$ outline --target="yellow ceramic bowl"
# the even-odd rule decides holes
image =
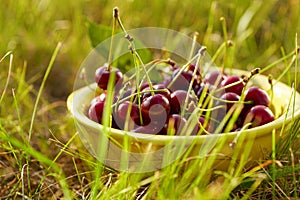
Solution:
[[[95,84],[81,88],[73,92],[69,97],[67,101],[69,111],[73,114],[76,126],[84,143],[91,153],[108,166],[117,170],[124,170],[134,172],[150,172],[163,167],[182,157],[188,150],[188,157],[194,156],[203,157],[207,157],[212,152],[217,153],[217,157],[213,166],[217,169],[226,169],[233,155],[241,155],[245,152],[249,153],[248,159],[255,162],[261,160],[272,151],[272,131],[276,139],[287,132],[292,121],[300,118],[300,97],[299,93],[294,94],[292,88],[280,82],[274,81],[272,108],[276,115],[280,115],[273,122],[241,132],[236,132],[196,136],[175,136],[151,135],[127,132],[112,128],[106,129],[101,125],[89,119],[86,114],[91,101],[95,94],[93,88],[97,88]],[[270,89],[270,85],[266,76],[262,75],[258,75],[252,80],[255,84],[266,90]],[[241,75],[250,73],[242,70],[233,70],[231,74]],[[120,146],[127,144],[127,151]]]

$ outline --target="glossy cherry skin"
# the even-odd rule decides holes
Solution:
[[[170,106],[171,104],[171,114],[179,114],[183,108],[184,105],[188,94],[187,91],[183,90],[177,90],[173,92],[170,97],[171,97]],[[194,100],[192,96],[189,96],[189,104]]]
[[[107,65],[106,65],[99,67],[95,72],[95,77],[94,77],[96,84],[97,82],[98,87],[104,90],[107,90],[108,85],[110,76],[111,76],[115,75],[114,88],[115,90],[119,90],[122,86],[123,80],[123,75],[121,71],[117,68],[110,67],[112,68],[108,69],[107,66]]]
[[[251,102],[251,105],[263,105],[268,107],[270,104],[270,98],[266,91],[258,87],[254,86],[249,88],[245,91],[245,100],[246,102],[249,101]]]
[[[103,92],[105,93],[101,93],[98,97],[97,95],[96,97],[92,99],[91,104],[98,102],[102,102],[106,101],[107,95],[107,93]],[[114,95],[113,99],[113,103],[115,103],[118,99],[118,97]]]
[[[106,99],[106,93],[101,93],[100,95],[93,98],[91,102],[91,105],[98,102],[104,102]]]
[[[228,93],[230,92],[235,93],[239,95],[241,95],[242,91],[245,86],[245,82],[244,84],[243,79],[238,76],[232,75],[233,76],[229,76],[224,79],[221,83],[221,87],[225,87],[231,84],[235,84],[230,87],[225,88],[225,92]]]
[[[251,123],[251,126],[252,128],[266,124],[270,122],[274,121],[274,115],[272,111],[267,107],[263,105],[257,105],[253,107],[252,107],[247,114],[245,119],[244,121],[244,125],[248,123]]]
[[[186,92],[189,88],[189,86],[193,77],[193,75],[192,73],[188,71],[183,71],[179,76],[178,73],[179,73],[181,69],[178,69],[174,71],[171,77],[171,81],[175,80],[169,89],[172,91],[179,90],[186,90]],[[193,85],[197,84],[197,80],[194,80]]]
[[[170,111],[170,104],[167,98],[164,96],[160,94],[155,94],[155,95],[145,98],[141,105],[141,110],[143,117],[144,122],[143,120],[144,125],[146,125],[150,123],[153,124],[155,120],[155,122],[160,124],[164,124],[166,121]]]
[[[114,117],[117,124],[121,129],[123,129],[126,121],[128,121],[128,126],[129,130],[133,129],[136,125],[141,125],[141,124],[138,105],[130,102],[131,101],[127,101],[120,103],[119,107],[118,105],[117,113]],[[127,115],[129,111],[130,110],[129,116],[130,118],[126,120]]]
[[[225,105],[226,105],[226,111],[230,111],[228,110],[233,106],[236,101],[237,104],[238,100],[239,102],[240,96],[235,93],[231,92],[230,92],[223,94],[220,99],[223,100],[220,104]],[[223,102],[223,101],[227,101],[228,102]]]
[[[131,95],[135,92],[134,89],[130,89],[132,88],[129,89],[125,91],[124,92],[120,97],[120,100],[123,99],[127,98],[129,100]]]
[[[183,128],[186,122],[186,119],[183,117],[177,114],[171,114],[168,119],[166,124],[164,126],[162,130],[161,130],[159,134],[163,135],[167,135],[169,130],[170,133],[171,131],[173,135],[180,135]]]
[[[203,104],[204,103],[206,98],[208,97],[210,90],[210,88],[208,84],[201,84],[197,90],[198,91],[195,91],[196,96],[199,98],[200,101],[200,98],[203,98]],[[205,90],[205,94],[203,93]],[[202,96],[203,94],[203,97]]]
[[[200,116],[198,119],[198,122],[195,126],[191,134],[192,135],[197,135],[201,128],[202,129],[204,128],[207,132],[208,130],[208,128],[210,123],[208,121],[205,126],[206,119],[204,117]]]
[[[105,103],[104,101],[98,101],[100,102],[96,102],[92,104],[91,105],[89,108],[88,113],[88,117],[92,120],[98,123],[101,123],[102,121],[102,117],[104,109]]]
[[[211,84],[209,85],[214,85],[218,87],[220,86],[222,81],[226,78],[226,76],[224,73],[223,75],[221,71],[214,71],[207,73],[205,76],[203,81],[206,83]]]
[[[140,88],[140,91],[144,90],[144,89],[149,87],[149,83],[148,82],[144,82],[144,84],[143,82]]]
[[[195,66],[197,65],[194,64],[190,64],[189,68],[188,66],[188,71],[190,71],[193,75],[195,68],[197,68],[196,71],[196,76],[200,76],[201,74],[199,68]]]
[[[170,94],[171,94],[169,90],[164,86],[166,85],[160,84],[156,84],[154,85],[153,86],[153,90],[165,90],[163,91],[155,91],[154,94],[160,94],[164,96],[170,101],[171,99]],[[142,99],[146,99],[147,97],[151,96],[150,88],[149,86],[147,87],[142,90],[143,94],[142,95]],[[147,92],[148,91],[150,92]]]

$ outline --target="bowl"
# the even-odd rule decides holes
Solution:
[[[283,83],[275,80],[273,86],[272,108],[276,116],[275,120],[267,124],[257,127],[238,132],[193,136],[180,136],[152,135],[128,132],[121,130],[106,127],[91,120],[87,116],[87,110],[92,99],[95,95],[96,84],[92,84],[79,89],[70,94],[67,100],[67,106],[74,118],[76,127],[85,146],[93,155],[105,165],[116,170],[132,172],[151,172],[164,167],[180,159],[199,158],[203,158],[207,159],[211,156],[215,156],[212,165],[214,169],[222,170],[226,170],[232,162],[239,162],[241,156],[247,154],[247,165],[263,161],[269,154],[272,150],[272,143],[285,135],[289,129],[292,122],[300,117],[300,95],[290,87]],[[253,83],[266,90],[270,89],[267,76],[261,75],[256,75],[253,79]],[[248,71],[233,69],[228,73],[239,75],[249,75]]]

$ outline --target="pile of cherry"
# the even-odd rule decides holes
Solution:
[[[249,128],[260,126],[270,122],[274,120],[274,115],[270,108],[270,98],[266,91],[256,86],[247,86],[247,78],[234,75],[228,75],[219,71],[213,71],[208,73],[203,77],[192,63],[184,70],[175,66],[170,67],[170,74],[160,83],[155,83],[144,80],[138,87],[125,89],[124,84],[124,76],[119,69],[105,65],[98,68],[95,73],[95,81],[100,89],[101,93],[92,100],[88,112],[88,117],[92,120],[101,124],[106,103],[108,82],[111,74],[115,75],[113,103],[111,119],[111,126],[118,129],[147,134],[174,135],[184,134],[182,130],[192,112],[198,109],[200,114],[197,116],[198,122],[194,127],[190,128],[190,135],[213,133],[225,116],[228,111],[233,112],[236,106],[232,109],[233,105],[242,103],[243,107],[230,131],[237,131],[247,124]],[[206,113],[208,109],[222,104],[223,108],[218,110],[214,115]],[[218,96],[210,93],[212,91],[222,91]],[[242,93],[244,98],[240,101]],[[221,111],[226,114],[220,114]],[[222,131],[226,129],[225,125]]]

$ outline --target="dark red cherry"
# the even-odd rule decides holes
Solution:
[[[238,102],[240,98],[240,96],[235,93],[231,92],[229,92],[224,94],[223,94],[220,99],[223,100],[220,104],[225,105],[226,105],[226,111],[230,111],[229,110],[233,105],[233,104]],[[224,102],[225,101],[227,102]]]
[[[272,111],[267,107],[263,105],[257,105],[253,107],[252,107],[247,114],[245,119],[244,121],[244,125],[248,123],[252,123],[251,124],[252,129],[254,127],[260,126],[268,123],[274,121],[274,115]]]
[[[185,71],[183,71],[179,76],[178,73],[179,73],[181,69],[176,69],[173,73],[171,77],[171,82],[173,82],[173,83],[169,89],[172,91],[179,90],[186,90],[186,92],[189,88],[189,86],[193,77],[193,74],[191,72]],[[193,83],[193,85],[198,83],[196,79]]]
[[[167,134],[168,132],[169,131],[174,131],[173,135],[180,135],[183,128],[186,123],[186,119],[183,117],[177,114],[174,114],[170,115],[168,119],[168,123],[166,123],[164,129],[165,127]]]
[[[203,98],[203,103],[208,96],[210,91],[210,88],[208,84],[202,84],[200,85],[199,86],[199,87],[197,91],[195,91],[196,96],[199,98],[200,101],[200,98]],[[205,95],[204,93],[205,90]]]
[[[96,97],[92,99],[91,104],[98,102],[102,102],[106,101],[107,95],[107,93],[105,92],[103,93],[102,93],[98,96],[96,96]],[[117,101],[118,97],[114,95],[113,99],[113,103],[115,103]]]
[[[170,106],[171,104],[171,114],[179,114],[183,108],[183,107],[185,104],[186,99],[188,94],[187,91],[183,90],[177,90],[173,92],[170,97],[171,97]],[[191,102],[195,101],[195,100],[190,94],[189,99],[189,101],[187,105],[188,106]]]
[[[224,93],[221,97],[219,101],[218,100],[216,106],[222,106],[222,107],[212,112],[213,124],[213,125],[216,129],[224,119],[227,114],[227,112],[231,109],[233,105],[238,104],[239,100],[240,100],[240,96],[235,93],[230,92],[228,93]],[[241,115],[241,113],[238,118],[234,123],[235,123],[231,129],[236,129],[238,122],[236,121],[243,121]],[[228,126],[228,123],[231,119],[232,113],[230,117],[223,127],[222,131],[223,133]],[[234,113],[234,110],[233,111]]]
[[[205,76],[203,81],[206,83],[211,84],[209,85],[214,85],[218,87],[220,86],[222,81],[226,78],[226,76],[224,73],[223,75],[221,71],[214,71],[207,73]]]
[[[98,68],[95,73],[95,81],[98,85],[98,87],[104,90],[107,90],[109,80],[110,76],[115,76],[114,87],[115,90],[119,90],[122,86],[123,80],[123,75],[121,71],[117,68],[112,68],[114,67],[108,68],[107,65],[105,65],[103,66]]]
[[[96,102],[92,104],[91,105],[89,108],[88,113],[88,117],[92,120],[98,123],[101,123],[102,121],[102,117],[104,109],[105,102],[103,101],[98,101],[100,102]]]
[[[122,99],[128,98],[129,101],[131,99],[129,98],[135,91],[134,90],[130,88],[131,89],[126,90],[120,97],[120,101]]]
[[[162,80],[162,84],[166,87],[169,85],[172,79],[170,77],[166,77]]]
[[[149,87],[149,83],[147,82],[145,82],[141,85],[140,90],[140,91],[144,90],[144,89]]]
[[[196,76],[200,76],[201,75],[200,72],[199,68],[194,64],[193,63],[189,65],[191,66],[188,67],[188,71],[190,71],[193,75],[195,68],[196,70]]]
[[[209,123],[210,122],[206,122],[207,121],[204,117],[200,116],[198,119],[198,122],[195,126],[191,134],[192,135],[197,135],[198,133],[201,129],[206,129],[204,130],[208,131]],[[205,122],[207,123],[205,125]]]
[[[245,100],[246,102],[250,101],[251,103],[249,104],[254,105],[263,105],[268,107],[270,104],[270,98],[266,91],[258,87],[254,86],[249,88],[245,91]]]
[[[138,105],[130,102],[131,101],[127,101],[120,103],[117,110],[117,115],[115,116],[115,120],[118,125],[121,129],[123,129],[126,121],[128,122],[128,126],[129,130],[133,129],[135,125],[141,125],[141,124]],[[126,119],[128,112],[130,112],[129,115],[130,118]]]
[[[233,76],[229,76],[224,79],[221,83],[221,87],[226,87],[225,90],[226,93],[232,92],[233,93],[237,93],[235,94],[241,95],[242,91],[245,86],[245,82],[244,84],[243,79],[238,76],[232,75]],[[232,83],[232,86],[231,87],[227,87],[225,86],[231,85]]]
[[[167,98],[164,96],[160,94],[155,94],[155,95],[145,98],[141,105],[141,109],[143,117],[144,123],[144,124],[153,123],[152,121],[159,122],[160,124],[164,124],[166,121],[170,111],[170,104]]]
[[[153,90],[160,90],[162,91],[157,91],[153,92],[156,94],[160,94],[164,96],[170,101],[171,99],[170,95],[170,91],[164,86],[166,85],[160,84],[156,84],[154,85],[153,86]],[[142,95],[142,99],[144,99],[150,96],[151,96],[150,87],[147,87],[142,90],[143,94]],[[148,91],[150,92],[147,92]]]
[[[90,104],[92,105],[93,104],[99,102],[104,102],[106,98],[106,93],[101,93],[100,95],[93,98]]]

